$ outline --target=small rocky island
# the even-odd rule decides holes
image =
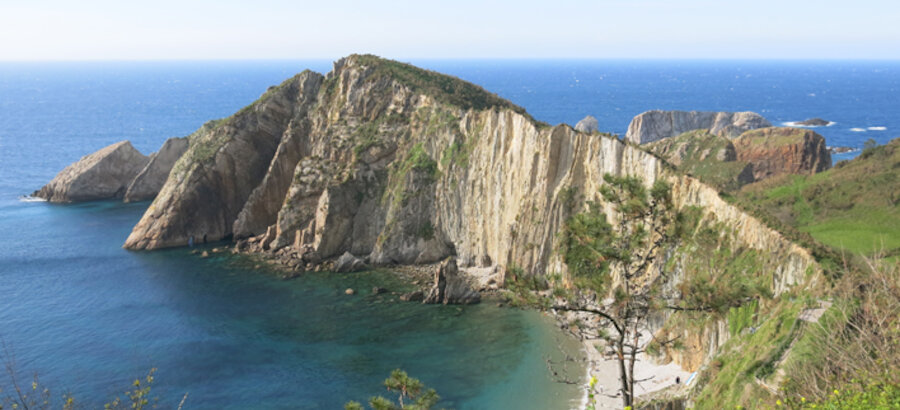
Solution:
[[[796,125],[812,127],[828,126],[832,122],[819,118],[812,118],[806,120],[797,122]]]

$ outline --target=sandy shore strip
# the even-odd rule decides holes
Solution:
[[[583,345],[589,362],[587,378],[596,377],[597,381],[595,388],[596,409],[622,409],[623,405],[620,390],[619,364],[617,359],[603,355],[595,346],[602,346],[602,342],[595,340],[584,340]],[[639,354],[635,367],[636,380],[645,380],[635,384],[635,388],[638,398],[647,394],[655,392],[675,385],[677,377],[683,386],[693,373],[685,371],[679,366],[673,363],[665,365],[656,365],[644,354]],[[585,409],[588,404],[588,397],[587,388],[585,388],[585,395],[580,408]]]

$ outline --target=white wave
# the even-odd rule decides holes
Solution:
[[[814,128],[820,127],[821,126],[815,125],[808,125],[800,124],[800,121],[788,121],[780,123],[784,126],[789,127]],[[828,127],[832,126],[836,124],[836,122],[831,121],[827,121],[829,122],[824,126]]]
[[[873,131],[883,131],[887,130],[887,128],[883,126],[877,126],[873,127],[868,127],[868,130]]]
[[[867,130],[864,128],[851,128],[850,131],[855,132],[864,132]]]
[[[46,202],[47,200],[43,198],[36,197],[30,196],[20,196],[19,199],[22,202]]]

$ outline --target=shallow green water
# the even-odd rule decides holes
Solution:
[[[339,408],[349,399],[364,401],[370,396],[384,393],[381,383],[393,368],[401,368],[438,390],[444,407],[462,409],[568,409],[579,388],[552,382],[544,361],[545,354],[559,355],[557,339],[576,351],[577,343],[562,336],[550,320],[535,312],[496,307],[494,303],[466,306],[431,306],[397,301],[397,295],[371,295],[373,285],[399,292],[409,287],[388,271],[351,274],[317,273],[283,281],[275,271],[254,268],[258,261],[219,252],[205,259],[185,249],[138,253],[121,250],[121,243],[147,204],[100,203],[64,206],[41,203],[7,203],[2,209],[5,225],[19,236],[0,245],[0,336],[12,348],[24,373],[38,372],[55,391],[71,390],[79,400],[93,407],[128,389],[129,381],[157,367],[155,391],[163,408],[173,406],[187,392],[189,408]],[[357,290],[356,296],[343,294],[348,286]]]

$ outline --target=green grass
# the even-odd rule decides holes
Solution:
[[[810,176],[793,175],[776,178],[747,186],[736,194],[739,203],[747,207],[755,206],[776,218],[783,224],[810,235],[817,241],[840,251],[866,255],[879,251],[894,252],[900,248],[900,165],[900,140],[895,140],[887,145],[872,149],[865,155],[824,172]]]

